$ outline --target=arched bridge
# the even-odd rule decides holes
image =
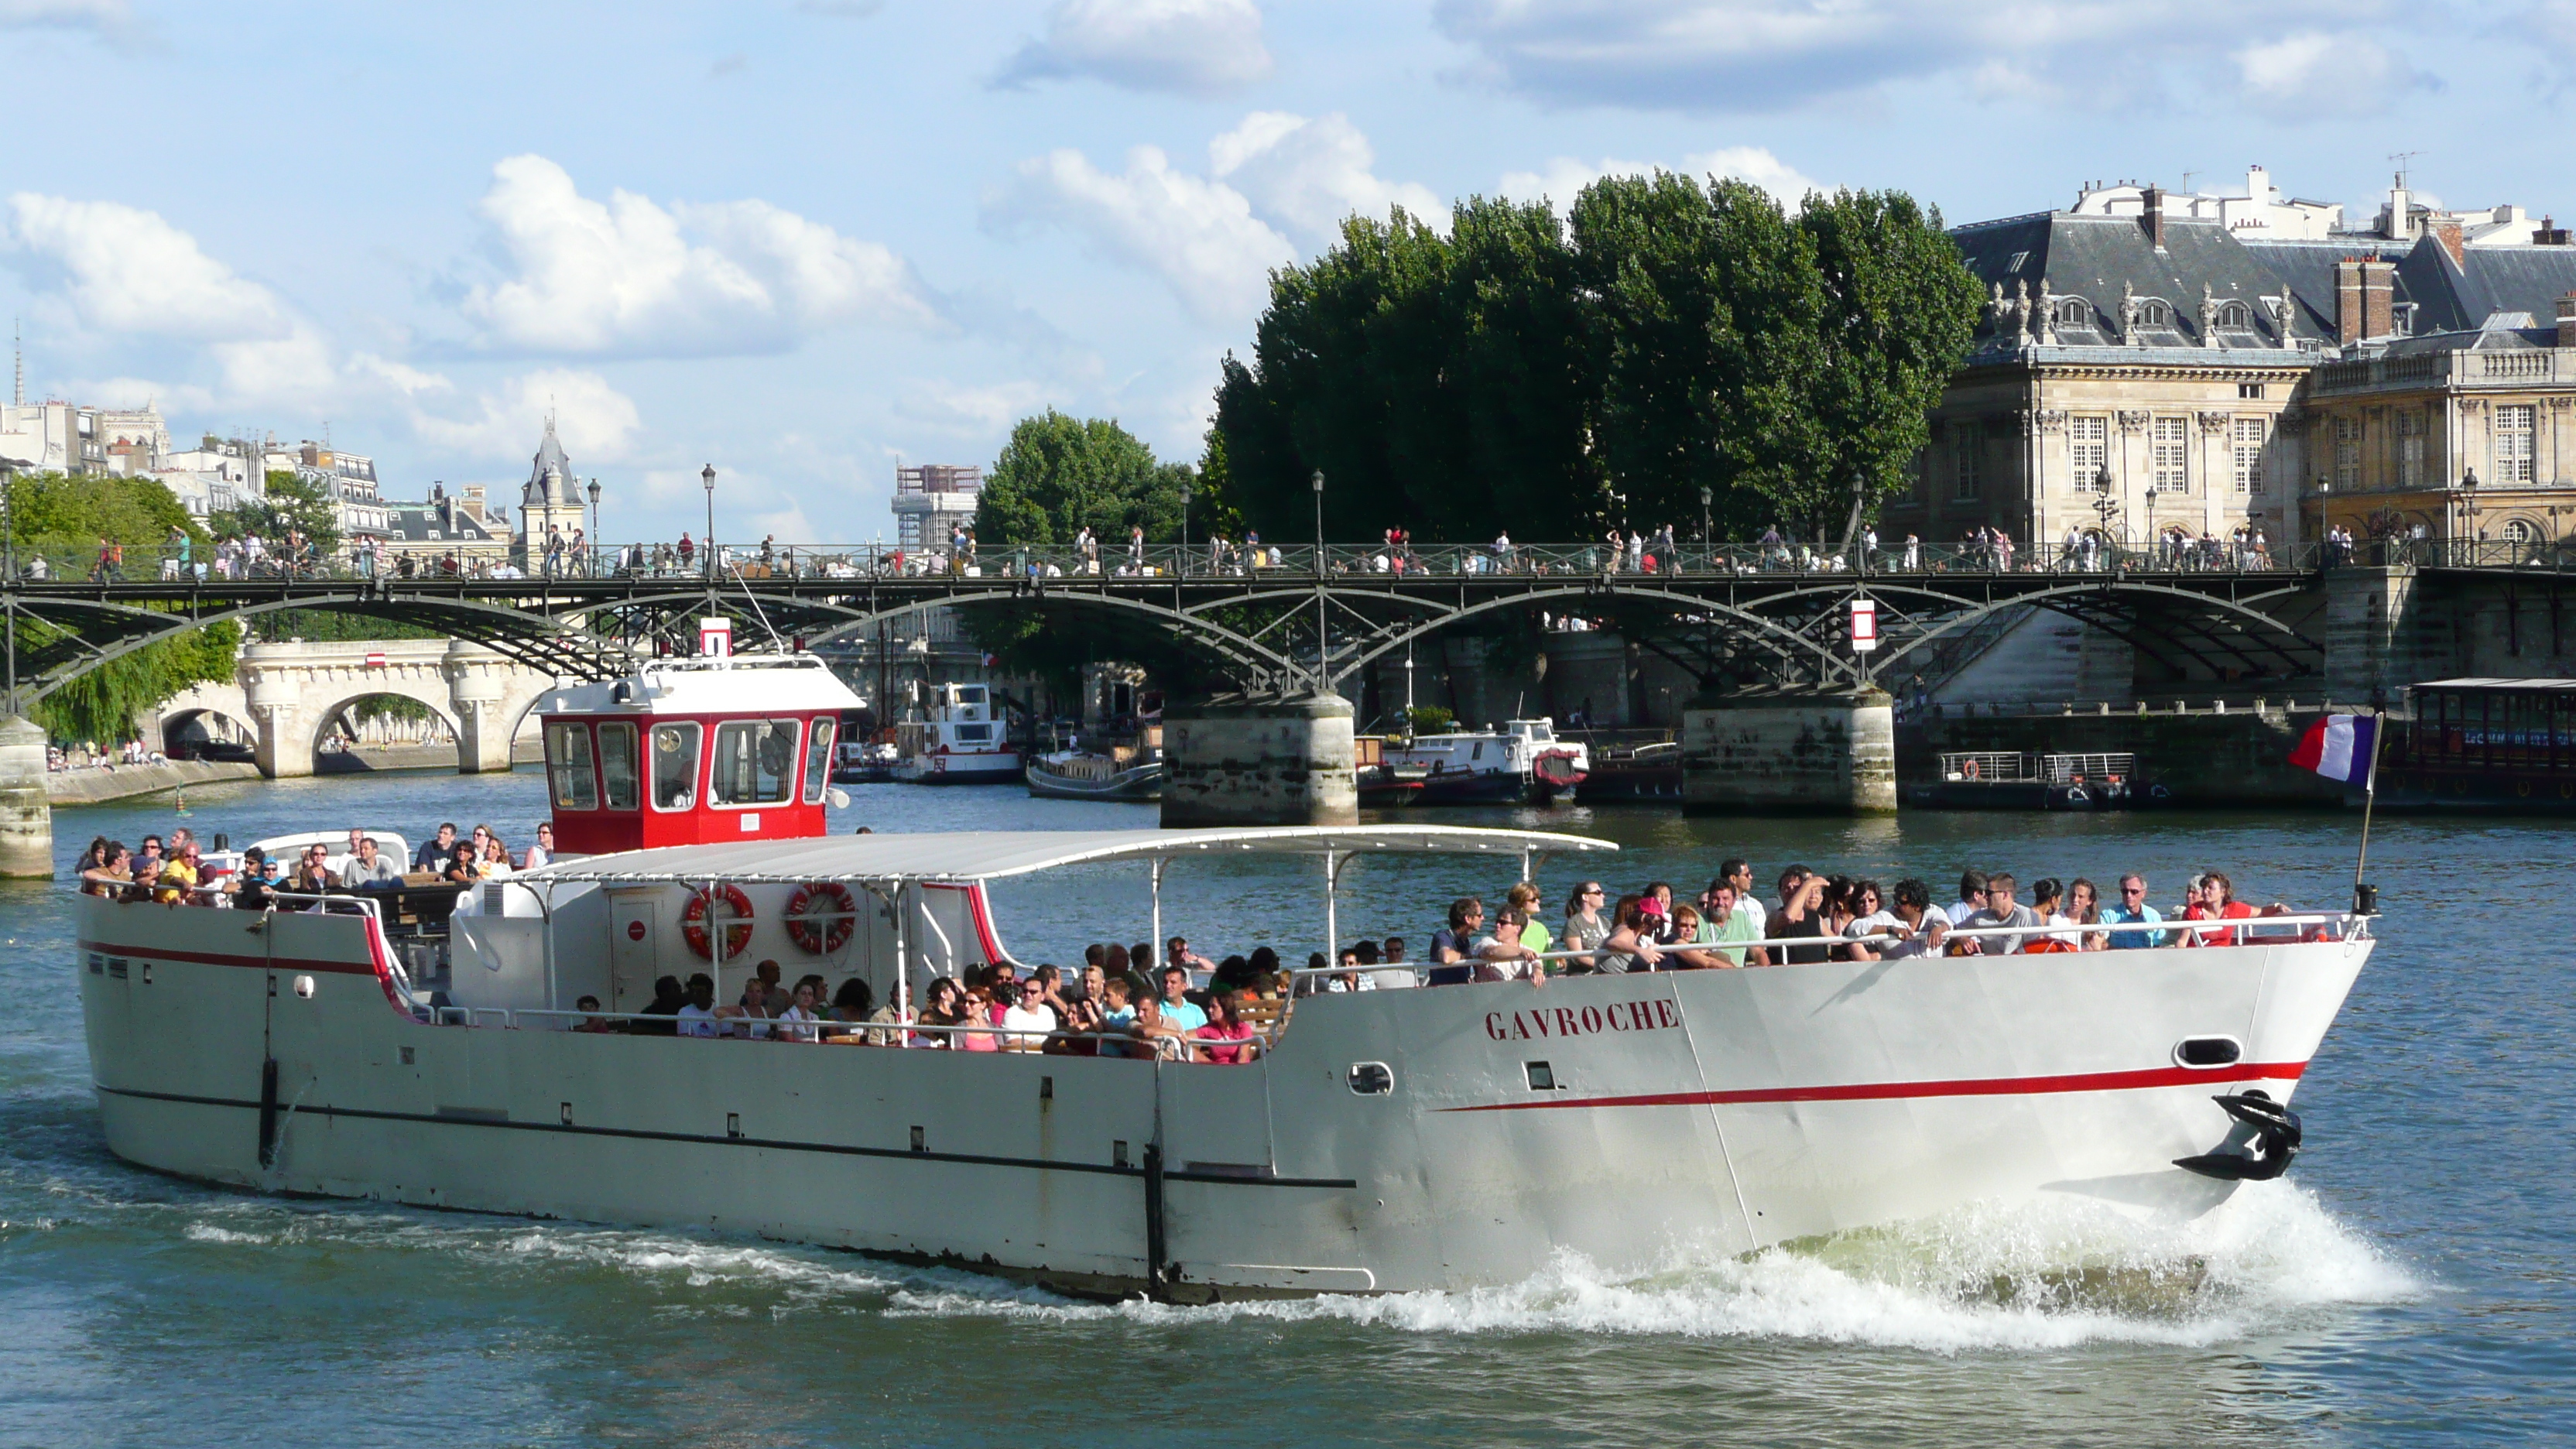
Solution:
[[[137,576],[1,580],[21,706],[132,650],[208,623],[307,609],[421,626],[489,649],[546,678],[605,677],[657,652],[693,652],[697,617],[712,609],[730,617],[745,648],[775,639],[809,646],[862,636],[879,623],[927,608],[1011,608],[1139,620],[1202,652],[1254,696],[1338,689],[1375,662],[1442,630],[1511,611],[1670,624],[1698,638],[1709,672],[1838,686],[1901,676],[2003,609],[2032,605],[2078,618],[2131,643],[2144,663],[2179,680],[2313,676],[2322,666],[2318,595],[2324,560],[2309,553],[2106,551],[2035,558],[1975,549],[1886,549],[1852,563],[1789,548],[1683,548],[1663,559],[1588,547],[1354,548],[1277,550],[987,551],[973,558],[925,558],[872,548],[788,548],[687,571],[647,566],[556,577],[359,577],[346,570],[222,578],[128,558]],[[1875,654],[1855,654],[1847,636],[1852,604],[1872,600],[1883,642]]]

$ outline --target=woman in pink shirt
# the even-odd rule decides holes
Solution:
[[[1232,1065],[1248,1062],[1251,1049],[1241,1044],[1255,1036],[1254,1028],[1240,1017],[1234,993],[1221,991],[1211,995],[1208,1022],[1190,1033],[1200,1061],[1211,1064]]]

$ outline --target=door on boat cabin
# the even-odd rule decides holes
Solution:
[[[610,1012],[631,1013],[644,1011],[654,1001],[654,984],[658,974],[658,904],[651,894],[638,892],[612,894],[610,973],[611,999],[606,1003]]]

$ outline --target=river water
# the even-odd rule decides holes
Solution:
[[[1201,1309],[1080,1304],[970,1276],[755,1240],[230,1194],[129,1169],[104,1151],[88,1081],[63,889],[0,886],[0,1256],[0,1445],[1134,1444],[1213,1440],[1270,1444],[2437,1444],[2576,1437],[2568,1129],[2576,1104],[2561,892],[2576,862],[2569,832],[2545,823],[2382,820],[2374,851],[2385,939],[2297,1095],[2310,1143],[2294,1172],[2185,1227],[2154,1229],[2072,1213],[1983,1213],[1615,1282],[1570,1259],[1530,1282],[1487,1291]],[[1618,841],[1626,853],[1591,865],[1615,887],[1706,880],[1721,855],[1941,883],[1968,865],[2102,881],[2137,868],[2165,903],[2194,868],[2224,868],[2249,899],[2331,907],[2349,890],[2354,823],[2341,815],[1911,816],[1871,823],[1686,821],[1657,810],[1576,808],[1437,816],[1568,829]],[[521,843],[543,804],[535,773],[240,784],[191,793],[185,823],[235,838],[362,823],[417,839],[440,819],[488,822]],[[1172,870],[1167,923],[1211,955],[1267,943],[1302,954],[1322,938],[1315,869],[1276,862]],[[1142,867],[1103,867],[996,889],[1000,929],[1025,960],[1075,960],[1086,940],[1144,936]],[[861,787],[835,829],[1051,829],[1152,824],[1151,807],[1029,801],[1016,790]],[[1509,883],[1500,863],[1374,860],[1348,875],[1342,929],[1425,941],[1445,900]],[[164,798],[57,814],[59,853],[183,822]],[[1579,867],[1556,862],[1541,882],[1561,895]]]

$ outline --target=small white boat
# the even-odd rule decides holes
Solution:
[[[1589,771],[1588,751],[1582,743],[1556,740],[1551,718],[1510,719],[1500,730],[1460,731],[1420,736],[1402,746],[1389,746],[1384,755],[1386,765],[1400,776],[1421,778],[1412,803],[1427,805],[1491,803],[1548,803],[1571,798]]]
[[[1021,756],[1007,741],[1004,724],[993,715],[989,685],[977,683],[946,683],[932,686],[933,701],[924,720],[900,722],[897,727],[898,760],[892,777],[899,782],[936,785],[1017,783],[1024,777]]]
[[[1064,750],[1037,756],[1028,762],[1026,777],[1030,794],[1034,797],[1128,801],[1153,801],[1161,798],[1164,764],[1157,754],[1151,757],[1133,752],[1123,757],[1079,750]]]

